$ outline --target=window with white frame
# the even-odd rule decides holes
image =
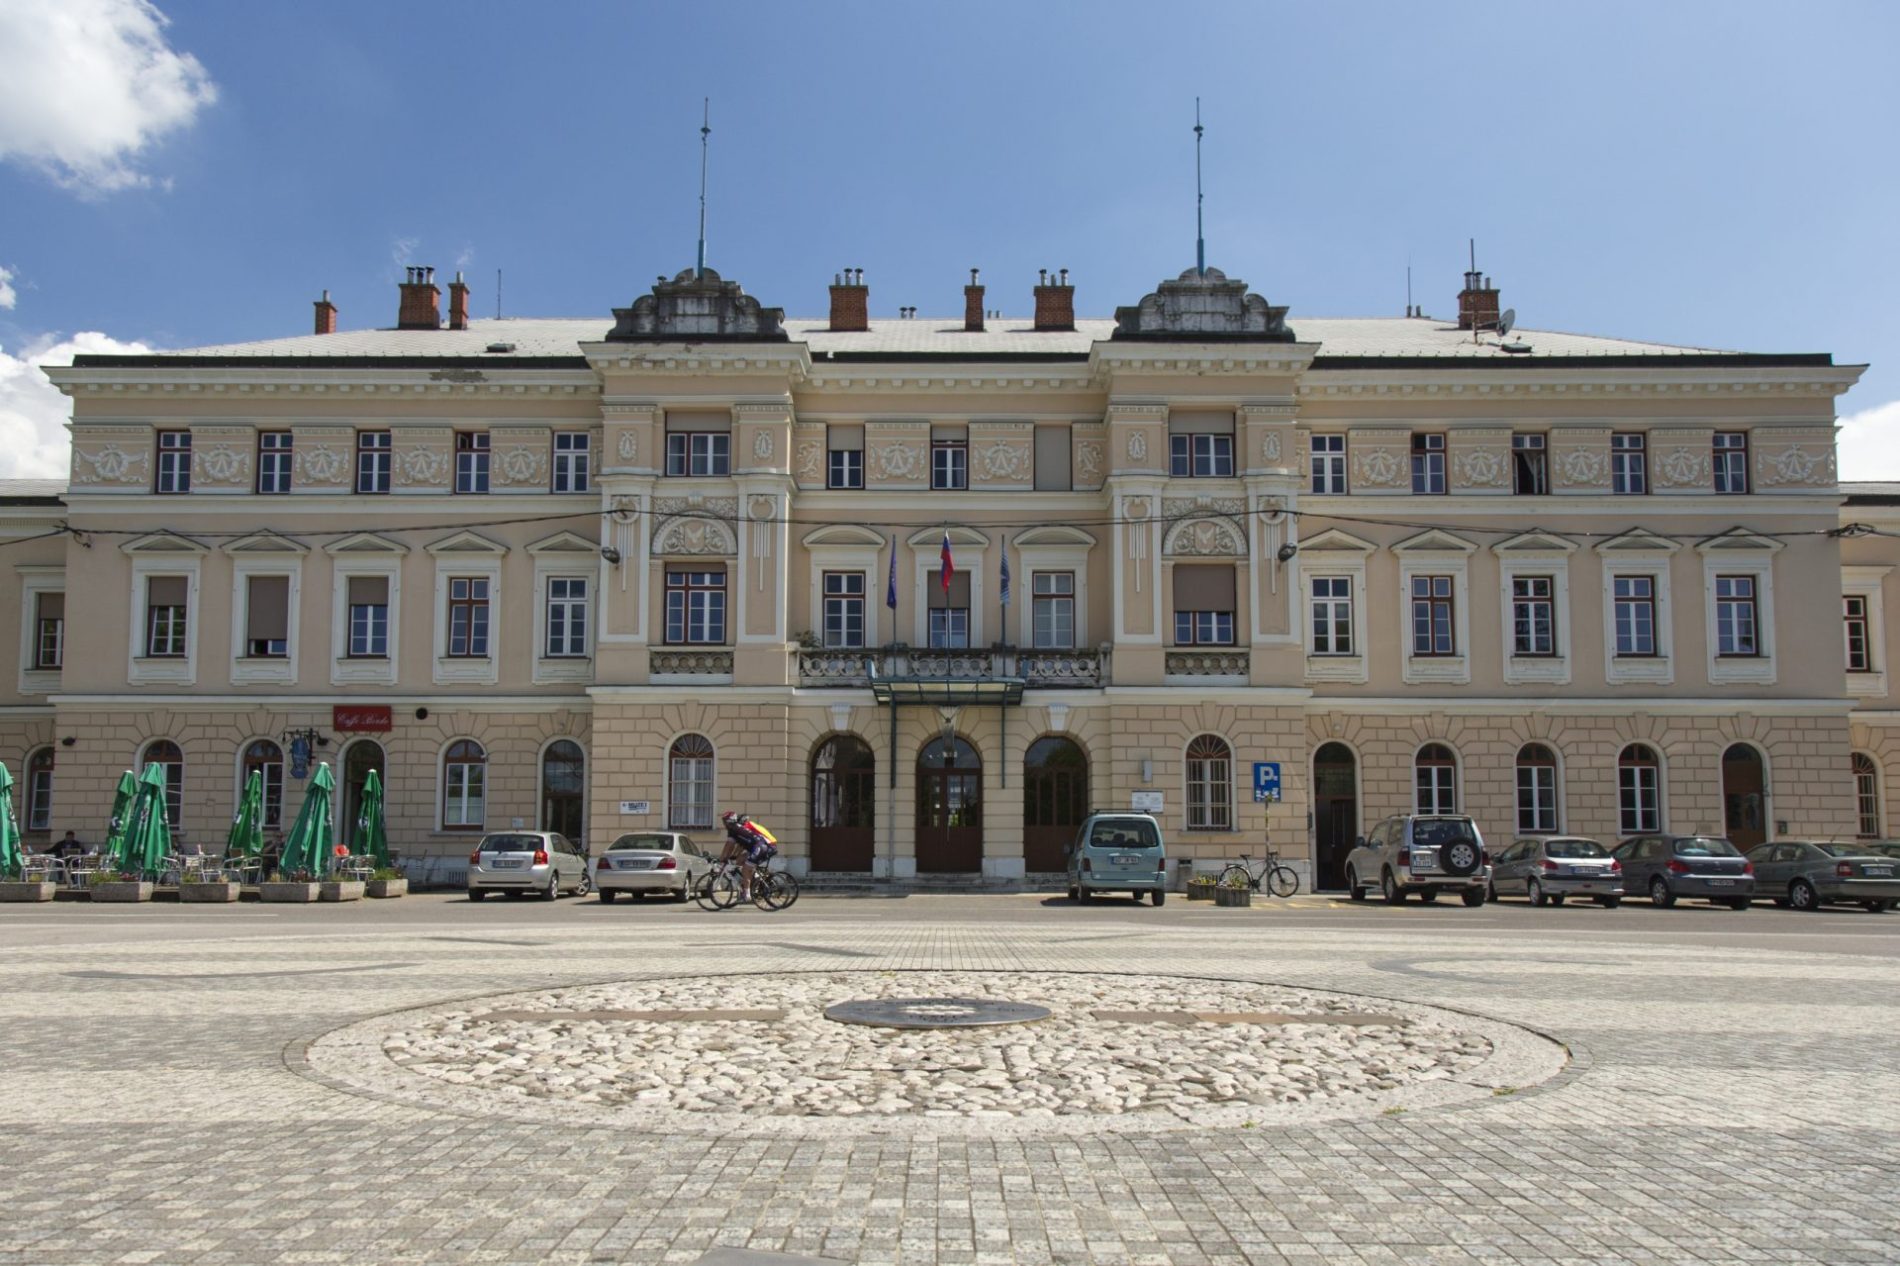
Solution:
[[[1624,495],[1647,494],[1646,437],[1643,433],[1614,433],[1611,437],[1611,459],[1612,493]]]
[[[1353,630],[1353,579],[1349,576],[1314,576],[1310,578],[1312,631],[1311,654],[1319,656],[1350,656],[1356,654]]]
[[[1516,433],[1512,435],[1513,490],[1516,495],[1546,495],[1549,491],[1546,436],[1540,433]]]
[[[490,490],[490,435],[486,432],[456,432],[455,437],[455,479],[454,492],[458,494],[483,494]]]
[[[591,447],[590,433],[583,431],[569,432],[563,431],[553,435],[552,488],[553,493],[584,493],[589,492]]]
[[[1659,654],[1656,589],[1657,578],[1649,574],[1614,575],[1612,582],[1613,600],[1614,652],[1617,657],[1653,657]]]
[[[55,753],[52,747],[42,747],[30,754],[26,764],[25,830],[42,832],[51,830],[54,788]]]
[[[1441,495],[1447,493],[1446,466],[1446,436],[1441,433],[1414,433],[1411,440],[1411,491],[1419,495]]]
[[[185,764],[182,751],[175,742],[162,739],[149,742],[143,751],[139,765],[140,772],[157,765],[163,775],[167,822],[174,831],[181,825]]]
[[[1233,829],[1233,752],[1225,740],[1210,734],[1203,734],[1190,741],[1185,754],[1185,776],[1187,796],[1186,824],[1188,830],[1225,831]]]
[[[1519,832],[1549,834],[1560,830],[1557,760],[1553,752],[1543,744],[1525,744],[1518,752],[1516,763],[1516,788],[1517,828]]]
[[[1170,435],[1170,474],[1174,477],[1209,478],[1225,478],[1233,476],[1233,436],[1228,434],[1187,433]]]
[[[1173,617],[1173,645],[1180,647],[1209,646],[1233,646],[1236,642],[1237,585],[1235,569],[1231,564],[1183,564],[1174,565],[1172,577]]]
[[[1882,698],[1888,694],[1885,645],[1885,607],[1884,594],[1887,578],[1894,568],[1884,565],[1844,565],[1841,569],[1844,651],[1847,694],[1863,698]]]
[[[1704,618],[1707,679],[1713,684],[1771,684],[1776,678],[1776,633],[1774,625],[1773,557],[1783,546],[1781,542],[1732,530],[1695,547],[1703,557]],[[1854,590],[1859,573],[1844,567],[1840,573],[1844,593]]]
[[[241,803],[251,776],[257,774],[263,795],[263,827],[268,830],[283,827],[284,781],[284,763],[282,751],[276,743],[266,739],[259,739],[248,745],[242,755],[236,799]]]
[[[1661,770],[1659,760],[1650,748],[1641,744],[1629,744],[1619,754],[1618,769],[1619,809],[1619,833],[1625,835],[1659,832],[1662,828],[1661,785]]]
[[[1311,483],[1310,491],[1315,494],[1344,494],[1348,491],[1347,470],[1346,436],[1342,434],[1316,434],[1309,437]]]
[[[474,576],[451,576],[447,582],[448,599],[446,655],[450,658],[465,659],[488,658],[489,649],[491,581],[486,577]]]
[[[385,494],[390,493],[393,450],[391,431],[357,431],[356,436],[356,465],[355,492],[364,495]]]
[[[1521,575],[1512,577],[1512,603],[1513,655],[1523,657],[1551,657],[1557,655],[1554,577],[1546,575]]]
[[[1039,571],[1032,574],[1032,639],[1036,649],[1072,649],[1075,645],[1075,574],[1068,571]]]
[[[1747,437],[1745,432],[1717,432],[1713,434],[1712,449],[1713,488],[1716,494],[1746,494],[1749,490]]]
[[[864,488],[864,469],[862,449],[849,450],[833,449],[828,451],[827,487],[831,489],[854,490]]]
[[[1446,745],[1434,743],[1423,746],[1415,756],[1415,812],[1424,815],[1457,814],[1457,764],[1455,754]]]
[[[58,591],[40,591],[35,596],[35,608],[32,665],[35,670],[60,670],[63,664],[64,622],[65,593]]]
[[[730,432],[671,432],[666,435],[666,472],[669,477],[724,477],[730,474]]]
[[[964,649],[970,646],[972,576],[969,572],[957,571],[951,574],[947,589],[933,577],[928,586],[927,609],[929,647],[942,649]]]
[[[547,578],[544,656],[548,658],[581,658],[587,655],[588,583],[586,578],[552,576]]]
[[[353,575],[346,578],[345,588],[348,614],[346,658],[354,659],[385,659],[389,657],[390,609],[390,577],[386,575]]]
[[[676,739],[669,749],[668,766],[668,827],[677,830],[709,830],[714,826],[715,752],[712,743],[701,734],[685,734]]]
[[[1843,597],[1846,672],[1852,673],[1869,673],[1874,671],[1874,665],[1868,597],[1864,594],[1848,594]]]
[[[184,494],[191,490],[191,450],[192,438],[189,430],[158,431],[154,491],[160,494]]]
[[[444,752],[442,769],[443,801],[441,826],[444,831],[481,831],[485,824],[486,780],[487,758],[483,746],[473,740],[464,739],[451,743]]]
[[[258,433],[257,472],[257,493],[262,494],[288,494],[291,490],[293,447],[293,437],[290,431],[266,431]]]
[[[669,645],[723,645],[726,641],[726,575],[724,571],[669,570],[665,573],[665,643]]]
[[[1760,655],[1756,578],[1752,575],[1717,575],[1715,579],[1716,653],[1719,657],[1755,657]]]
[[[936,490],[962,490],[968,487],[968,447],[966,439],[933,439],[931,447],[931,489]]]
[[[146,578],[144,656],[156,659],[181,659],[187,655],[189,577],[182,575],[153,575]]]
[[[862,648],[865,644],[865,614],[866,580],[862,571],[826,571],[822,577],[822,642],[826,648]]]
[[[1851,762],[1856,798],[1857,822],[1857,837],[1877,840],[1882,834],[1880,775],[1876,762],[1864,752],[1853,752]]]

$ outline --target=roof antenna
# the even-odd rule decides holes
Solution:
[[[703,277],[705,270],[706,179],[710,129],[709,124],[709,97],[703,99],[703,119],[700,131],[702,139],[702,164],[699,206],[699,231],[696,270],[696,277]]]
[[[1406,268],[1406,307],[1405,314],[1409,319],[1413,314],[1412,268],[1409,259]]]
[[[496,319],[500,320],[502,316],[502,270],[498,267],[495,297],[496,305]]]
[[[1197,250],[1197,275],[1204,278],[1206,271],[1202,208],[1203,201],[1201,152],[1204,129],[1200,120],[1200,97],[1196,97],[1196,121],[1193,130],[1196,138]]]

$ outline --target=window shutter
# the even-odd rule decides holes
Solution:
[[[862,425],[832,425],[827,427],[827,448],[833,451],[863,451],[865,445],[864,438],[864,429]]]
[[[187,604],[188,578],[183,576],[155,576],[148,579],[148,605],[152,607],[183,606]]]
[[[971,579],[969,572],[961,571],[953,573],[949,590],[946,596],[938,573],[933,568],[928,581],[929,597],[928,605],[930,609],[969,609],[971,605]]]
[[[42,621],[63,620],[64,612],[64,593],[43,593],[38,596],[38,619]]]
[[[369,605],[386,606],[388,601],[388,576],[350,576],[348,580],[347,591],[348,595],[347,600],[349,606]]]
[[[1230,565],[1177,565],[1173,569],[1174,610],[1179,611],[1213,611],[1234,613],[1237,609],[1235,568]]]
[[[1066,425],[1036,427],[1034,434],[1034,488],[1038,490],[1069,491],[1072,487],[1071,460],[1071,428]]]
[[[1176,409],[1169,412],[1169,434],[1220,434],[1233,435],[1235,431],[1235,416],[1232,410],[1204,410]]]
[[[249,640],[288,640],[288,596],[289,576],[274,576],[253,576],[248,579],[247,632]]]

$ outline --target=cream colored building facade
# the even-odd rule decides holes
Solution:
[[[1218,858],[1273,843],[1325,882],[1373,821],[1413,809],[1470,811],[1493,840],[1526,828],[1618,837],[1646,830],[1853,835],[1872,795],[1880,834],[1900,745],[1884,611],[1899,550],[1840,525],[1900,513],[1868,492],[1843,504],[1834,458],[1835,400],[1860,374],[1820,356],[1736,353],[1496,328],[1497,290],[1469,274],[1456,319],[1295,320],[1218,271],[1187,272],[1108,320],[1075,320],[1066,276],[1034,287],[1034,319],[995,319],[972,284],[963,320],[869,320],[862,278],[840,275],[827,320],[787,320],[712,273],[663,281],[612,320],[470,320],[458,280],[446,326],[425,272],[404,283],[398,328],[338,333],[326,302],[312,336],[145,356],[89,356],[49,373],[74,404],[70,487],[0,489],[17,673],[1,681],[0,756],[17,769],[32,830],[100,835],[119,772],[154,759],[172,766],[185,837],[216,847],[248,769],[263,770],[286,827],[301,801],[294,747],[337,768],[349,805],[366,769],[382,771],[398,848],[451,874],[482,829],[546,826],[602,842],[623,831],[679,826],[713,841],[721,809],[747,809],[777,830],[794,865],[888,875],[971,872],[1004,881],[1058,866],[1062,840],[1088,808],[1156,807],[1176,856]],[[1279,764],[1281,802],[1255,803],[1255,763]],[[1864,598],[1865,656],[1848,670],[1854,595]]]

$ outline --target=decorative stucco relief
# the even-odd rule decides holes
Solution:
[[[816,439],[806,439],[800,443],[797,450],[796,473],[800,480],[809,483],[818,483],[824,478],[825,445],[823,441]]]
[[[1367,450],[1354,454],[1354,477],[1356,485],[1376,487],[1392,487],[1400,485],[1405,465],[1396,454],[1386,449]]]
[[[223,446],[200,448],[195,455],[198,468],[207,479],[222,483],[239,482],[248,479],[250,464],[250,454],[243,450]]]
[[[544,452],[524,446],[516,446],[501,454],[497,466],[503,478],[501,482],[519,484],[545,482],[547,477],[547,456]]]
[[[923,475],[925,464],[924,449],[919,445],[902,442],[888,442],[877,445],[871,452],[872,462],[878,476],[885,480],[909,480],[920,479]]]
[[[1678,446],[1659,456],[1656,469],[1662,477],[1660,483],[1671,486],[1712,485],[1712,461],[1709,453],[1700,453],[1686,446]]]
[[[293,458],[296,476],[299,481],[317,484],[328,484],[340,482],[348,464],[348,458],[340,450],[324,446],[296,448]]]
[[[725,523],[713,518],[693,516],[673,519],[664,524],[656,534],[652,551],[655,556],[736,556],[736,543],[732,531]]]
[[[625,430],[620,433],[617,444],[618,457],[624,462],[632,462],[636,460],[638,455],[638,438],[637,433],[631,430]]]
[[[1501,487],[1506,483],[1507,464],[1503,456],[1493,449],[1479,449],[1460,453],[1454,458],[1454,472],[1459,483],[1476,487]]]
[[[1264,435],[1262,445],[1262,457],[1265,462],[1272,463],[1279,461],[1282,453],[1282,441],[1279,432],[1274,430],[1269,430]]]
[[[1171,530],[1165,542],[1163,551],[1165,556],[1210,556],[1233,557],[1245,554],[1245,549],[1238,531],[1233,525],[1223,521],[1207,519],[1195,519],[1180,524]]]
[[[753,455],[755,459],[760,461],[769,460],[773,455],[775,446],[772,433],[768,430],[761,429],[756,433],[753,445]]]
[[[1239,498],[1193,497],[1189,498],[1163,498],[1162,511],[1165,518],[1177,519],[1196,514],[1210,513],[1240,516],[1246,514],[1246,502]]]
[[[1019,481],[1029,477],[1032,458],[1028,445],[999,440],[991,443],[979,450],[979,463],[982,476],[990,481]]]
[[[75,449],[73,467],[74,482],[81,484],[120,483],[145,483],[148,478],[149,454],[144,452],[129,452],[115,444],[108,444],[95,450]]]
[[[1593,449],[1583,449],[1579,448],[1563,453],[1557,460],[1558,471],[1566,483],[1574,485],[1590,485],[1603,483],[1608,479],[1609,459],[1606,453]]]
[[[1836,464],[1833,452],[1817,453],[1791,445],[1777,453],[1762,451],[1757,456],[1758,483],[1763,486],[1807,485],[1826,486],[1836,483]]]
[[[1102,446],[1098,441],[1089,440],[1077,442],[1074,451],[1075,468],[1082,478],[1091,482],[1098,482],[1102,472],[1104,456]]]
[[[396,465],[410,485],[429,485],[443,482],[448,474],[450,459],[446,453],[426,448],[413,448],[405,451],[397,458]]]
[[[1135,431],[1128,438],[1126,448],[1127,455],[1131,460],[1142,461],[1146,459],[1148,451],[1146,433],[1142,431]]]

